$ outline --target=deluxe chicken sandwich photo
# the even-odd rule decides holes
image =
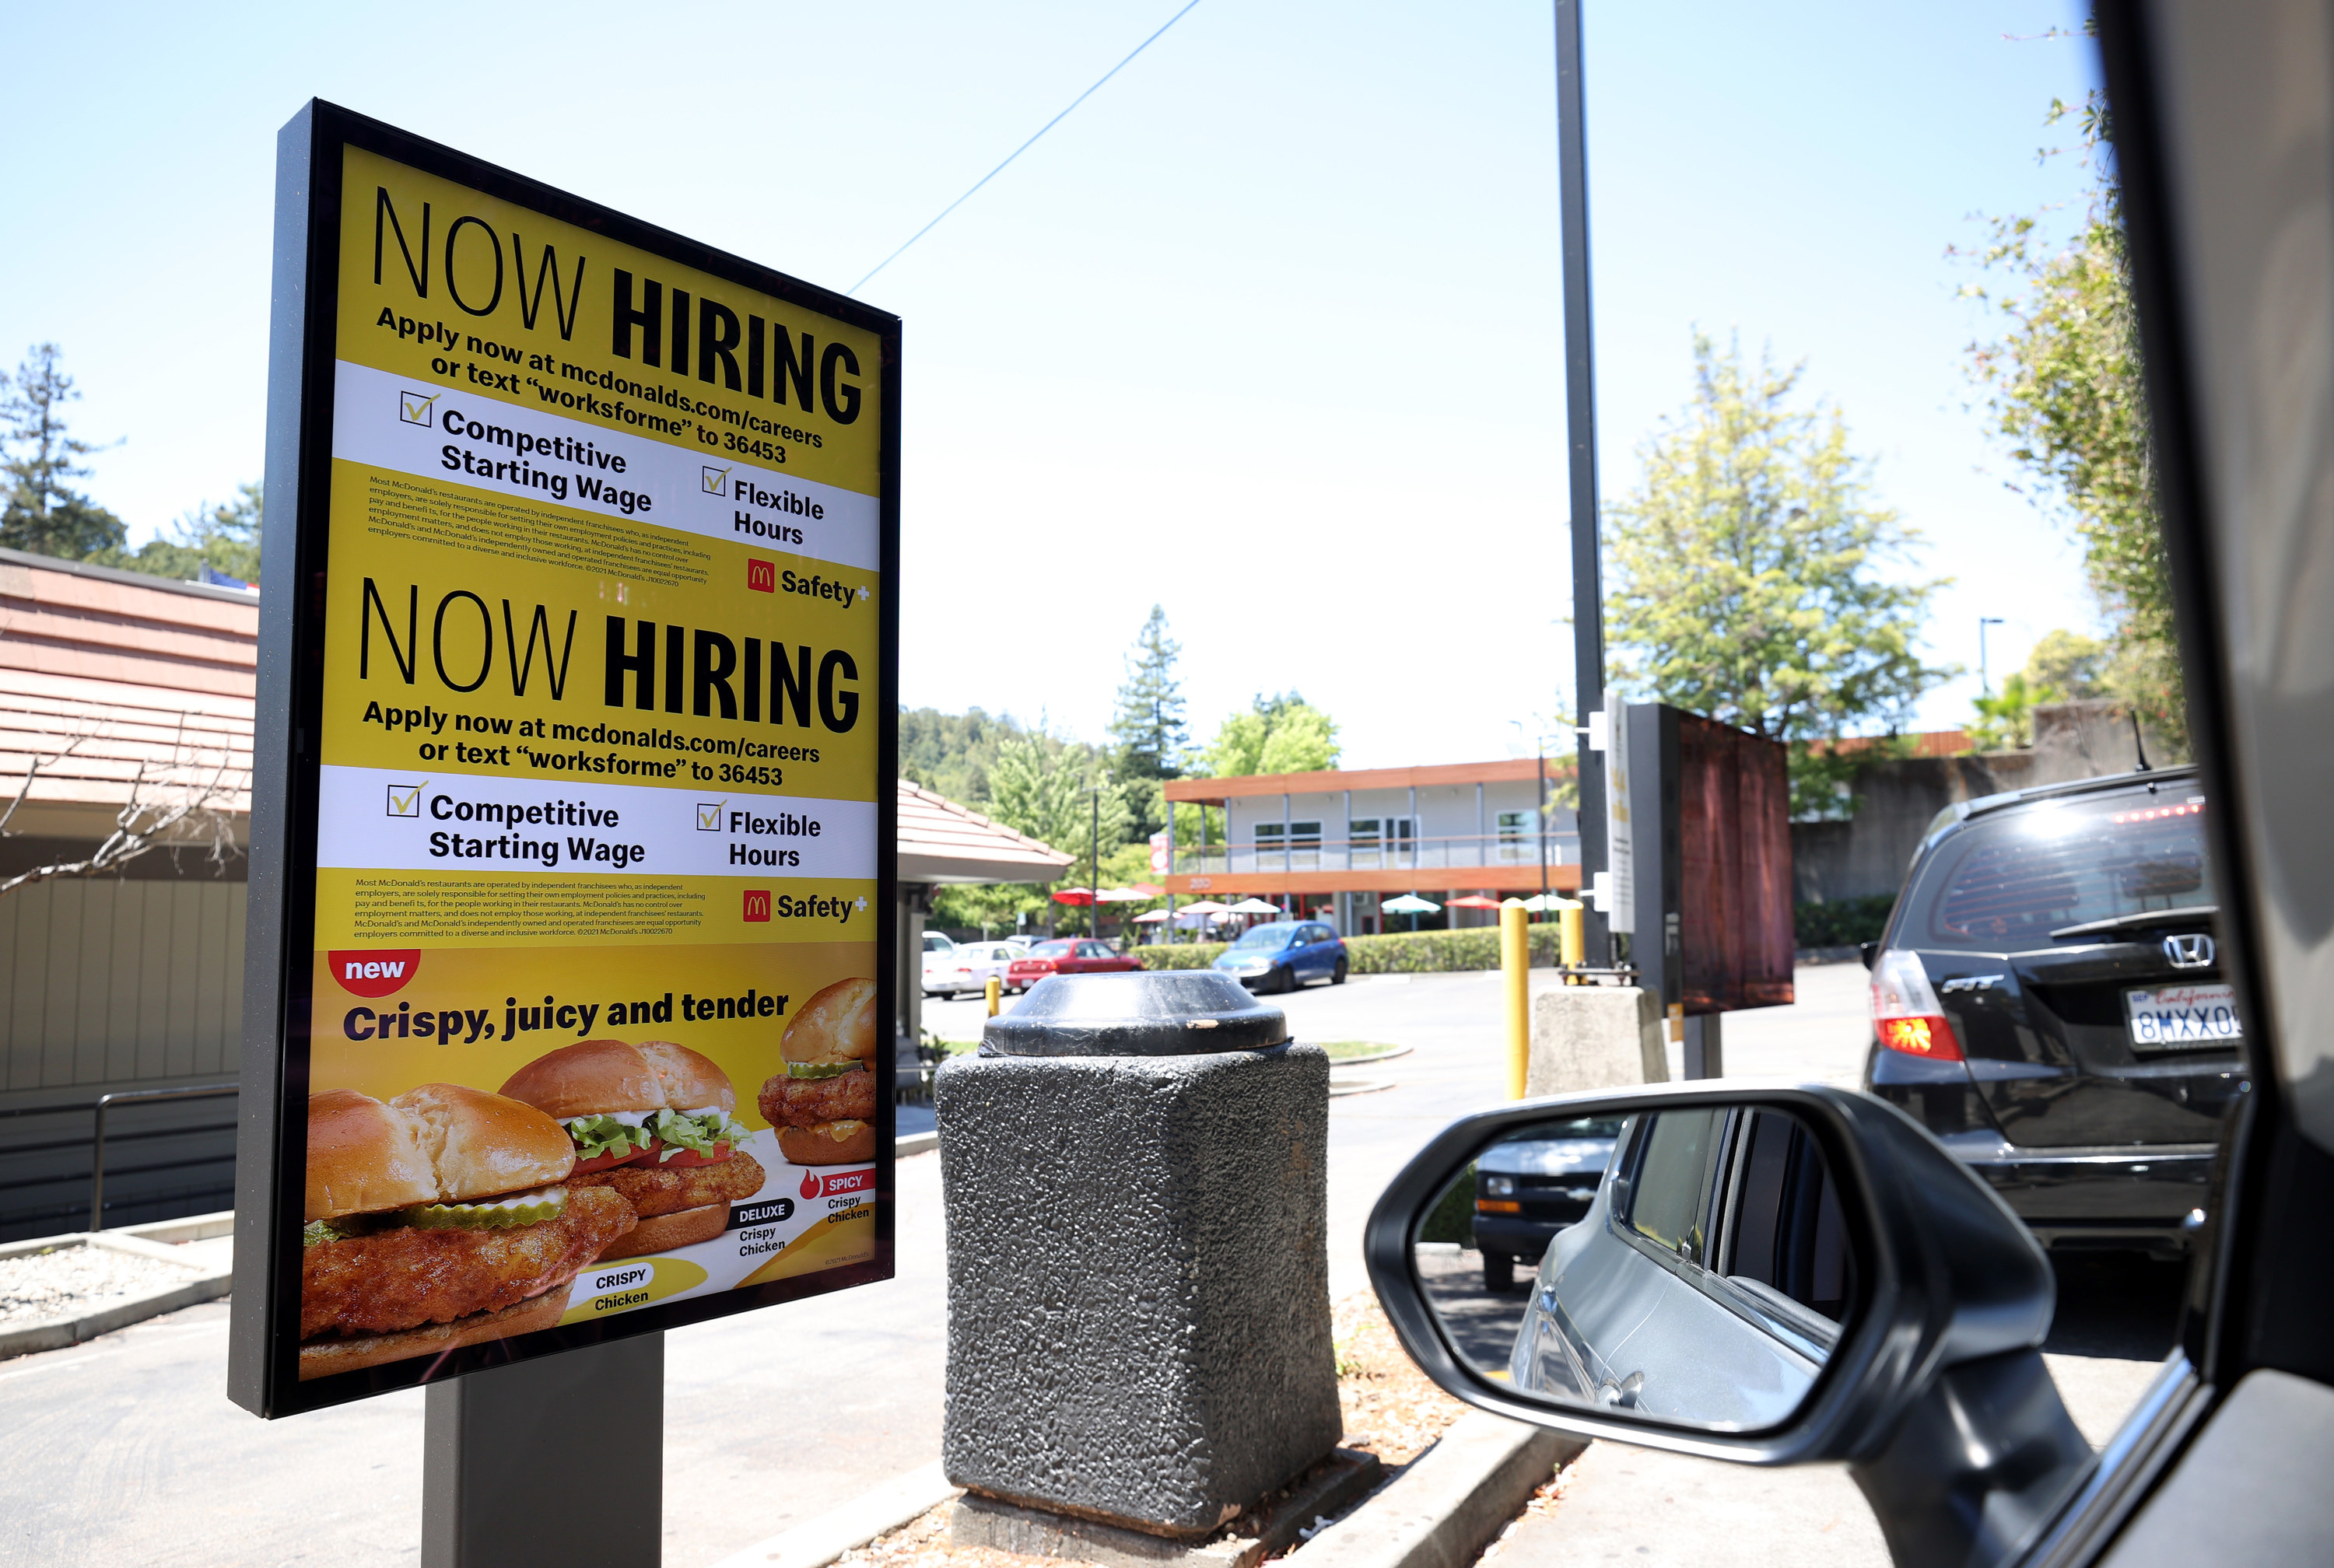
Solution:
[[[757,1194],[767,1178],[763,1166],[737,1148],[749,1131],[733,1120],[736,1089],[720,1067],[703,1054],[669,1041],[632,1044],[599,1038],[560,1048],[524,1066],[503,1085],[502,1092],[558,1119],[573,1143],[576,1162],[570,1186],[606,1188],[621,1195],[639,1216],[639,1227],[603,1256],[643,1256],[711,1239],[728,1229],[728,1204]]]
[[[565,1184],[575,1160],[570,1139],[551,1117],[514,1100],[457,1085],[431,1082],[385,1101],[346,1089],[310,1096],[299,1376],[305,1380],[552,1326],[562,1317],[574,1275],[635,1226],[632,1208],[616,1193]]]
[[[877,987],[873,978],[855,977],[835,982],[814,995],[786,1028],[780,1046],[786,1070],[767,1081],[757,1097],[761,1111],[776,1131],[780,1152],[795,1165],[817,1166],[865,1162],[875,1158],[877,1090],[873,1068],[877,1037]]]

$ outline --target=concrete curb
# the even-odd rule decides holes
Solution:
[[[1387,1050],[1367,1056],[1331,1061],[1332,1073],[1344,1070],[1377,1064],[1413,1053],[1415,1048],[1408,1045],[1395,1045]]]
[[[936,1150],[938,1143],[938,1131],[932,1130],[899,1137],[895,1142],[895,1159],[902,1159]]]
[[[18,1256],[51,1249],[92,1246],[171,1264],[187,1271],[186,1281],[113,1300],[99,1309],[75,1315],[42,1320],[0,1332],[0,1360],[67,1347],[159,1314],[227,1295],[231,1288],[231,1274],[208,1265],[203,1256],[189,1256],[180,1247],[137,1233],[188,1227],[195,1222],[181,1221],[111,1232],[75,1233],[0,1245],[0,1257]]]
[[[1587,1447],[1585,1440],[1481,1412],[1471,1412],[1454,1423],[1433,1447],[1405,1468],[1399,1477],[1289,1555],[1294,1568],[1462,1568],[1502,1527],[1536,1488]]]
[[[824,1568],[849,1551],[911,1521],[958,1495],[936,1461],[882,1484],[842,1506],[736,1553],[710,1566],[717,1568]]]

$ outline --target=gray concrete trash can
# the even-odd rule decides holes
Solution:
[[[950,1060],[937,1075],[936,1101],[949,1252],[949,1348],[942,1460],[951,1483],[1010,1502],[1172,1536],[1202,1535],[1326,1457],[1342,1435],[1326,1282],[1326,1163],[1328,1062],[1320,1047],[1287,1043],[1286,1019],[1225,974],[1197,971],[1050,976],[1011,1014],[989,1021],[979,1053]]]

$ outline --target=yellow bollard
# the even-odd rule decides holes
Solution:
[[[1519,1100],[1526,1096],[1529,1044],[1529,953],[1527,912],[1519,899],[1510,899],[1503,902],[1500,911],[1500,948],[1508,1019],[1508,1081],[1509,1099]]]
[[[985,981],[984,989],[988,1016],[995,1017],[999,1015],[1001,988],[999,980],[993,976]]]
[[[1559,910],[1559,945],[1561,962],[1568,968],[1576,969],[1585,965],[1585,934],[1583,907],[1576,902],[1568,902]]]

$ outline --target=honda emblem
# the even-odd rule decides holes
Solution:
[[[2214,962],[2215,949],[2212,937],[2200,933],[2169,935],[2163,939],[2162,948],[2169,964],[2177,968],[2197,968],[2210,966]]]

